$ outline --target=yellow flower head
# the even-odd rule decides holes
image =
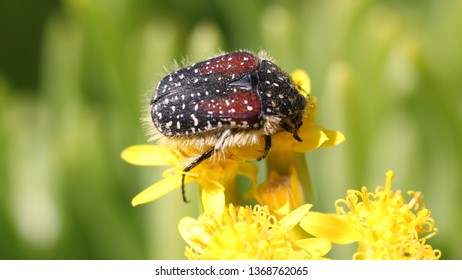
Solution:
[[[279,221],[269,213],[268,208],[263,206],[245,207],[236,207],[231,204],[220,216],[210,212],[206,212],[197,219],[187,217],[182,219],[179,224],[179,231],[183,238],[189,245],[186,249],[186,258],[191,259],[225,260],[238,259],[259,259],[263,260],[276,259],[320,259],[331,249],[331,243],[325,238],[299,238],[294,229],[308,212],[312,205],[303,205],[290,213]]]
[[[378,186],[374,192],[369,192],[365,186],[359,191],[349,190],[345,199],[338,200],[336,204],[337,214],[349,224],[354,225],[355,231],[355,238],[359,246],[358,250],[352,258],[357,259],[439,259],[442,252],[433,249],[431,245],[426,244],[427,240],[436,234],[438,230],[434,226],[434,220],[430,216],[430,211],[424,206],[422,193],[410,191],[412,198],[409,202],[404,201],[401,191],[392,192],[391,187],[392,179],[394,175],[392,171],[388,171],[385,186]]]
[[[184,166],[190,159],[190,155],[186,155],[179,149],[167,149],[163,146],[151,145],[136,145],[127,148],[122,152],[121,157],[126,161],[134,165],[149,166],[174,166],[164,172],[164,179],[150,186],[135,197],[131,202],[134,206],[152,201],[180,187]],[[234,184],[235,177],[239,174],[249,177],[253,183],[255,183],[257,170],[255,164],[241,161],[231,157],[218,161],[205,161],[189,172],[185,182],[197,182],[201,188],[202,201],[204,208],[211,207],[215,212],[219,213],[223,210],[225,201],[224,192],[226,186]]]

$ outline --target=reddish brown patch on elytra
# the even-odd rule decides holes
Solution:
[[[258,95],[249,91],[236,91],[223,96],[226,98],[220,99],[213,99],[203,100],[200,104],[199,109],[216,118],[229,118],[237,123],[242,123],[244,120],[250,124],[257,122],[261,111],[261,102]]]
[[[243,52],[237,52],[235,53],[227,54],[219,57],[213,58],[203,62],[199,65],[199,75],[221,73],[231,76],[233,74],[237,75],[237,76],[250,71],[256,71],[259,66],[259,59],[255,56],[249,53]]]

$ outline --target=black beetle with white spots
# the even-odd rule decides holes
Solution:
[[[291,133],[296,140],[302,141],[298,135],[298,131],[302,124],[302,119],[307,102],[306,98],[300,94],[288,74],[270,61],[247,52],[234,52],[196,63],[167,75],[158,84],[151,102],[151,116],[155,127],[161,136],[161,141],[174,143],[184,147],[192,145],[196,148],[205,149],[203,153],[195,158],[185,166],[184,171],[188,172],[203,161],[220,152],[224,151],[228,148],[249,145],[264,139],[265,147],[258,159],[266,157],[271,147],[271,136],[278,132],[285,131]],[[183,200],[187,201],[185,196],[184,185],[185,176],[183,175],[182,182]]]

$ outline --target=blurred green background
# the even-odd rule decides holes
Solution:
[[[316,210],[334,212],[334,199],[343,197],[347,188],[373,187],[384,184],[386,170],[395,170],[394,188],[423,190],[426,204],[441,231],[429,243],[442,250],[444,259],[462,259],[462,244],[459,240],[462,227],[462,98],[462,1],[269,1],[217,0],[213,1],[95,0],[26,0],[16,1],[0,1],[0,259],[182,259],[185,245],[177,231],[177,221],[185,215],[198,216],[197,203],[183,204],[179,190],[149,204],[134,208],[129,204],[134,195],[160,178],[160,168],[130,166],[119,158],[120,150],[131,145],[147,142],[140,120],[153,88],[161,77],[172,69],[173,62],[185,57],[192,61],[202,60],[221,51],[266,49],[287,72],[300,67],[311,75],[313,92],[318,97],[318,123],[328,128],[340,130],[347,136],[347,142],[337,147],[317,150],[307,155],[316,195]],[[338,250],[329,255],[336,258],[348,258],[349,254]],[[193,195],[195,186],[187,190]]]

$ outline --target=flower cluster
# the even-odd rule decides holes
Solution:
[[[374,192],[369,192],[365,186],[360,191],[354,190],[348,190],[345,199],[340,199],[335,202],[337,214],[309,213],[300,224],[311,234],[328,239],[334,243],[341,244],[358,243],[357,251],[352,258],[358,260],[423,260],[435,260],[440,258],[441,254],[439,250],[433,249],[431,245],[425,243],[439,231],[434,226],[434,220],[430,216],[430,211],[424,206],[422,193],[412,191],[408,192],[412,197],[409,202],[405,201],[400,190],[394,192],[390,189],[394,174],[391,170],[386,173],[386,181],[385,186],[378,186]],[[325,224],[321,228],[317,227],[322,220]]]
[[[248,159],[258,158],[265,144],[264,140],[249,146],[229,149],[223,157],[206,160],[188,172],[183,172],[186,162],[204,152],[176,146],[140,145],[129,147],[123,151],[121,157],[131,164],[147,166],[172,166],[163,173],[163,179],[144,190],[131,201],[134,206],[152,201],[180,187],[184,174],[186,183],[195,182],[200,186],[202,213],[198,218],[185,217],[179,223],[179,232],[188,245],[185,255],[189,259],[325,259],[333,244],[347,244],[357,242],[358,248],[352,259],[438,259],[441,254],[425,242],[437,233],[430,211],[423,206],[422,193],[412,192],[413,198],[406,204],[400,191],[391,192],[392,172],[387,173],[386,187],[378,187],[373,194],[364,187],[360,191],[348,190],[346,198],[336,201],[337,214],[329,214],[310,211],[312,204],[306,203],[312,200],[312,187],[304,154],[320,147],[336,146],[346,140],[342,133],[324,128],[315,123],[316,111],[316,99],[310,95],[310,79],[304,71],[298,70],[290,75],[300,94],[304,95],[308,103],[298,135],[304,141],[298,142],[291,133],[280,132],[272,136],[272,148],[266,159],[268,178],[257,185],[258,166]],[[251,183],[245,194],[239,194],[236,179],[238,175],[247,177]]]
[[[298,236],[296,227],[309,211],[311,205],[307,204],[303,205],[278,221],[270,212],[267,206],[242,206],[236,207],[231,203],[221,215],[216,215],[208,210],[197,219],[186,217],[181,220],[179,226],[180,232],[189,246],[186,250],[186,256],[190,259],[213,259],[217,260],[244,259],[258,259],[262,260],[281,259],[321,259],[331,248],[331,242],[325,238],[303,237]]]

